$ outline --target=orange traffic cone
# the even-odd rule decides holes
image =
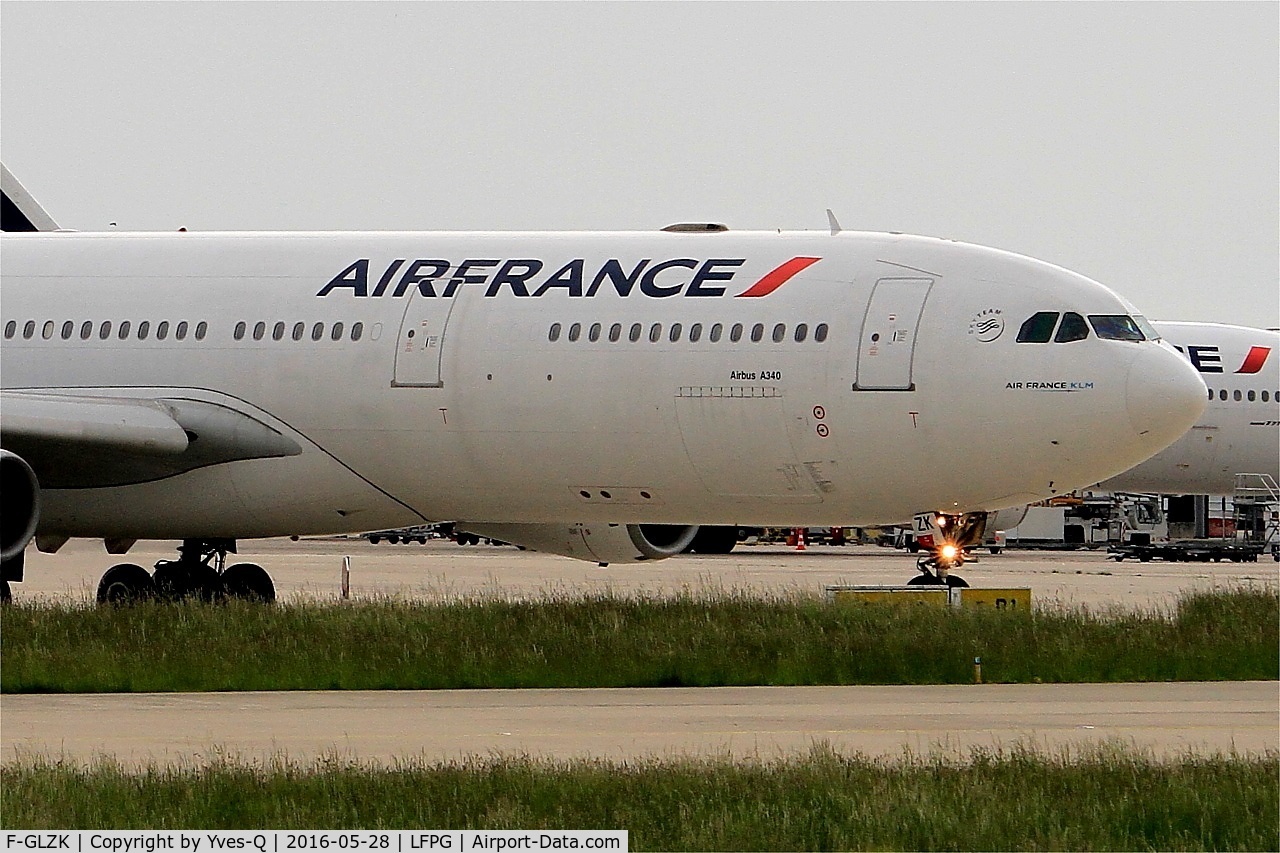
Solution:
[[[798,551],[802,551],[806,550],[805,537],[805,528],[797,528],[796,535],[797,542],[796,549]]]

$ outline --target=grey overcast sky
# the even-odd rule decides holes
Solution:
[[[293,3],[56,3],[0,2],[0,157],[64,227],[139,229],[655,229],[674,221],[722,221],[737,229],[825,229],[827,206],[851,229],[908,231],[1002,247],[1060,264],[1109,284],[1154,318],[1280,326],[1280,7],[1278,3]]]

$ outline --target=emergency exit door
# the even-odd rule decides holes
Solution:
[[[423,297],[416,288],[411,293],[402,321],[397,344],[392,385],[399,387],[442,387],[441,368],[447,324],[457,298]]]
[[[864,318],[858,351],[856,390],[912,390],[913,359],[919,324],[925,302],[934,281],[926,278],[885,278],[876,283]]]

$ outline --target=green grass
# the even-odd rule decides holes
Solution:
[[[1089,682],[1275,679],[1280,668],[1280,595],[1271,590],[1242,589],[1184,596],[1172,612],[1009,611],[831,604],[815,597],[682,596],[673,598],[548,596],[533,602],[470,600],[435,603],[388,601],[346,604],[249,605],[149,604],[123,609],[14,605],[0,614],[0,690],[7,692],[133,692],[346,689],[390,689],[963,683],[973,680],[972,658],[981,656],[984,680],[995,682]]]
[[[280,760],[263,767],[224,759],[202,767],[127,770],[106,761],[82,768],[38,759],[0,767],[0,824],[4,829],[259,828],[288,829],[627,829],[632,850],[946,849],[1273,850],[1280,846],[1280,794],[1276,753],[1255,757],[1186,755],[1168,762],[1113,745],[1101,745],[1081,754],[1046,754],[1024,749],[975,751],[966,757],[908,756],[892,762],[841,756],[819,745],[806,756],[745,764],[726,760],[554,761],[509,756],[439,764],[403,762],[388,768],[329,760],[306,766]]]

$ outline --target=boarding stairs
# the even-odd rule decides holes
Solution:
[[[1243,537],[1246,541],[1259,544],[1280,545],[1280,487],[1272,475],[1256,473],[1237,473],[1234,480],[1233,503],[1237,537]]]

